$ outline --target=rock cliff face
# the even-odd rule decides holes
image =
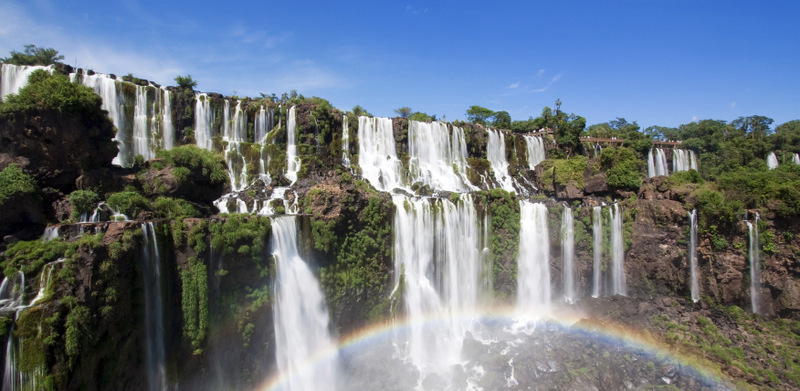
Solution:
[[[16,162],[44,188],[37,218],[18,229],[33,229],[38,235],[47,221],[59,229],[60,239],[48,242],[3,243],[5,275],[24,271],[26,304],[46,287],[46,299],[21,313],[13,335],[23,338],[23,351],[41,351],[16,369],[45,382],[47,389],[86,390],[144,390],[147,334],[142,263],[149,255],[142,251],[145,241],[157,240],[163,308],[164,379],[180,390],[252,389],[275,370],[275,342],[272,314],[275,262],[270,250],[270,218],[256,215],[220,215],[211,203],[231,188],[211,175],[211,165],[181,163],[177,157],[153,159],[126,170],[109,164],[116,154],[111,123],[92,124],[54,112],[37,112],[0,118],[0,168]],[[794,354],[800,317],[800,226],[776,216],[764,216],[761,231],[771,244],[762,254],[762,278],[758,299],[763,315],[750,315],[750,271],[747,227],[742,221],[731,228],[700,233],[698,251],[702,301],[690,301],[688,250],[692,184],[674,187],[661,177],[646,180],[637,193],[612,188],[596,160],[589,159],[585,170],[563,181],[559,171],[528,170],[525,142],[521,135],[506,134],[506,158],[521,190],[515,195],[497,189],[487,157],[487,131],[480,125],[460,124],[466,136],[470,181],[482,190],[473,193],[478,216],[490,216],[494,304],[514,304],[519,236],[519,199],[543,201],[549,209],[551,288],[555,302],[563,290],[560,220],[563,204],[574,206],[578,303],[571,308],[585,312],[583,324],[589,329],[621,324],[652,343],[679,353],[694,349],[698,359],[730,383],[741,381],[760,388],[799,388]],[[395,207],[390,194],[378,192],[340,164],[343,112],[308,100],[297,106],[298,148],[303,161],[299,179],[285,196],[287,204],[296,204],[300,230],[300,252],[320,277],[335,334],[345,336],[367,325],[402,315],[402,297],[393,294],[396,284],[393,250]],[[610,388],[645,378],[654,385],[662,378],[675,379],[675,369],[665,362],[632,361],[625,352],[606,359],[599,369],[588,368],[610,348],[553,329],[516,370],[516,380],[546,379],[549,388]],[[616,201],[623,207],[627,296],[591,298],[593,286],[592,207]],[[67,195],[75,189],[93,189],[102,195],[140,191],[143,201],[126,201],[141,221],[75,223]],[[264,148],[248,142],[244,154],[252,185],[236,196],[250,212],[288,182],[284,176],[285,125],[272,131],[273,157],[271,181],[255,179]],[[175,127],[183,144],[194,144],[191,137],[193,94],[174,93]],[[489,355],[465,345],[462,356],[503,373],[506,364],[496,357],[505,346],[493,346]],[[408,120],[397,118],[391,121],[400,159],[408,165]],[[350,114],[350,151],[357,164],[357,119]],[[63,258],[50,285],[39,278],[48,263]],[[701,389],[700,381],[689,375],[676,384],[685,389]],[[510,384],[507,378],[493,377],[483,384],[488,390]],[[195,210],[159,206],[174,198],[186,201]],[[149,240],[142,229],[145,222],[154,222],[156,235]],[[13,312],[5,311],[4,336],[9,334]],[[548,152],[557,146],[551,137],[544,135]],[[277,214],[284,213],[282,200],[273,201]],[[556,353],[541,347],[556,344],[564,347]],[[590,352],[571,362],[567,357],[579,352]],[[437,191],[436,196],[457,199],[457,195]],[[231,212],[239,206],[232,198],[227,204]],[[432,189],[418,188],[419,195],[433,194]],[[438,380],[431,378],[426,385],[436,389]],[[537,358],[538,353],[552,357],[548,362]],[[285,106],[275,116],[285,119]],[[610,370],[623,365],[627,372]],[[217,134],[215,146],[224,144]]]

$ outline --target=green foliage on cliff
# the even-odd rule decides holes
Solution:
[[[254,259],[259,259],[263,257],[271,230],[271,224],[269,218],[261,216],[252,216],[234,215],[227,218],[224,222],[215,223],[208,226],[211,233],[211,244],[215,252],[220,252],[224,254],[243,253],[247,253]]]
[[[517,267],[517,256],[519,248],[520,214],[519,202],[511,194],[500,189],[494,189],[489,192],[487,197],[488,207],[491,218],[491,230],[491,251],[493,258],[493,284],[496,296],[501,299],[512,298],[516,291]]]
[[[601,159],[601,167],[606,171],[607,184],[612,188],[633,191],[637,191],[642,183],[641,173],[643,166],[643,161],[637,158],[633,150],[625,147],[613,148],[615,147],[609,147],[602,150]]]
[[[139,213],[150,209],[150,204],[149,200],[137,192],[133,191],[122,191],[124,192],[113,193],[107,197],[107,203],[110,207],[131,218],[135,218]]]
[[[745,169],[721,174],[719,178],[719,186],[727,198],[731,198],[742,202],[746,208],[770,209],[782,217],[795,217],[800,215],[800,165],[786,163],[773,170]]]
[[[0,105],[0,113],[6,114],[17,111],[42,110],[57,110],[65,114],[106,117],[105,113],[101,108],[102,99],[96,94],[92,88],[76,83],[71,83],[68,77],[64,75],[52,75],[42,69],[32,72],[29,78],[29,83],[16,94],[8,95]]]
[[[167,163],[175,166],[188,168],[197,171],[207,178],[210,182],[216,184],[228,182],[228,176],[226,172],[226,164],[224,158],[220,155],[208,150],[202,149],[194,145],[185,145],[168,150],[162,150],[157,153],[158,157],[164,159]],[[184,175],[184,180],[187,173],[184,170],[183,174],[176,173],[176,176]]]
[[[0,59],[0,62],[8,64],[19,65],[37,65],[44,66],[56,64],[59,61],[64,59],[64,55],[59,55],[57,50],[50,48],[41,48],[32,44],[24,45],[25,49],[24,52],[19,52],[12,50],[10,53],[12,56]]]
[[[195,355],[202,354],[202,345],[205,339],[208,328],[208,290],[207,271],[206,266],[195,257],[189,257],[189,268],[181,271],[180,273],[182,284],[182,309],[184,321],[184,335],[191,343]]]
[[[90,190],[75,190],[68,197],[73,208],[72,215],[72,219],[77,221],[83,213],[87,213],[92,210],[99,200],[98,194]]]
[[[162,217],[176,219],[184,217],[200,217],[201,215],[199,211],[190,203],[184,199],[176,198],[178,199],[167,197],[158,197],[152,204],[154,210]]]
[[[27,275],[36,275],[45,264],[56,260],[64,254],[70,246],[77,247],[77,244],[69,244],[57,239],[44,242],[40,240],[24,241],[20,241],[9,245],[3,255],[4,260],[1,264],[5,275],[10,278],[16,274],[20,270]]]
[[[35,180],[21,170],[18,164],[12,163],[0,172],[0,207],[7,207],[5,203],[16,198],[23,197],[29,197],[40,198]]]
[[[587,162],[588,158],[582,155],[577,155],[567,159],[547,159],[540,163],[542,170],[542,176],[541,180],[547,190],[554,191],[554,183],[560,186],[565,186],[573,180],[578,189],[583,189],[584,185],[584,174],[588,166]]]

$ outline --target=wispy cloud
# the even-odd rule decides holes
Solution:
[[[546,85],[542,86],[530,86],[528,85],[520,86],[520,81],[503,88],[505,89],[509,89],[513,90],[502,95],[513,95],[521,93],[539,93],[547,91],[554,84],[560,80],[563,75],[564,74],[560,73],[552,77]],[[530,79],[536,80],[543,76],[546,72],[546,69],[541,69]],[[534,84],[540,84],[540,82]]]
[[[517,83],[512,83],[512,84],[504,88],[510,89],[514,89],[519,87],[520,83],[521,82],[515,82]]]
[[[428,9],[428,8],[421,9],[412,7],[413,6],[408,5],[407,7],[406,5],[406,13],[408,13],[416,15],[427,13]]]
[[[737,102],[733,101],[730,105],[731,108],[734,108],[736,106]]]
[[[544,69],[540,69],[534,77],[533,75],[533,79],[537,79],[538,78],[544,74],[546,70]]]
[[[266,48],[273,48],[288,41],[292,34],[288,32],[284,32],[276,35],[271,35],[262,30],[253,30],[241,23],[238,23],[231,28],[230,32],[230,36],[239,40],[245,44],[261,43]]]

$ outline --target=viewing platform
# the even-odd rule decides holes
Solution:
[[[592,143],[597,144],[601,143],[614,144],[618,144],[622,145],[625,140],[617,138],[608,138],[588,137],[581,137],[580,140],[583,143]]]

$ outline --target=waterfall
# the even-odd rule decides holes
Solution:
[[[65,258],[62,257],[55,261],[45,264],[42,269],[40,273],[39,284],[39,290],[36,296],[27,307],[32,307],[41,300],[43,299],[48,292],[50,284],[52,280],[53,273],[57,264],[64,262]]]
[[[119,146],[119,153],[111,163],[125,167],[132,165],[132,151],[128,143],[131,130],[126,122],[125,109],[125,99],[118,81],[109,75],[95,73],[92,76],[85,73],[70,73],[70,81],[80,83],[93,89],[101,97],[102,101],[101,108],[107,111],[109,116],[117,130],[114,140]]]
[[[612,295],[626,295],[626,277],[624,263],[624,249],[623,232],[622,211],[618,204],[614,204],[613,208],[610,209],[611,221],[612,269]]]
[[[292,106],[289,110],[287,121],[287,168],[285,174],[286,178],[290,180],[293,185],[297,180],[297,174],[301,166],[301,159],[297,156],[296,135],[296,107]]]
[[[593,209],[592,221],[593,225],[593,291],[592,296],[596,298],[600,297],[602,293],[602,280],[601,271],[602,249],[603,236],[602,225],[602,206],[595,206]]]
[[[155,152],[151,145],[149,130],[147,96],[147,87],[136,85],[136,90],[133,123],[133,145],[132,156],[142,155],[145,161],[155,157]]]
[[[542,203],[532,203],[525,201],[520,201],[521,216],[520,225],[520,234],[518,260],[518,276],[517,293],[518,309],[541,309],[549,306],[551,294],[549,263],[550,257],[549,249],[548,214],[547,208]]]
[[[379,191],[391,191],[395,188],[402,188],[401,177],[401,163],[397,156],[393,131],[392,121],[388,118],[382,118],[359,116],[358,141],[359,146],[358,165],[361,169],[363,178]]]
[[[319,283],[308,266],[299,255],[297,245],[298,231],[294,217],[272,218],[273,252],[277,271],[275,284],[274,327],[276,346],[276,359],[278,368],[287,378],[287,391],[336,390],[336,358],[327,358],[317,362],[312,373],[301,370],[314,355],[337,344],[329,334],[329,318],[324,299]]]
[[[342,165],[349,169],[351,168],[350,152],[349,141],[349,121],[346,112],[343,116],[343,122],[342,145]]]
[[[11,64],[1,64],[2,70],[0,73],[0,101],[4,100],[7,95],[12,94],[17,94],[20,89],[27,85],[30,74],[39,69],[45,70],[52,73],[52,66],[26,66],[28,65],[19,66]]]
[[[452,136],[448,130],[448,125],[441,122],[426,122],[410,121],[408,133],[409,153],[410,158],[409,165],[410,176],[413,183],[419,183],[430,186],[434,189],[455,192],[463,192],[477,189],[470,182],[467,176],[467,154],[466,143],[463,130],[457,127],[452,127]]]
[[[161,106],[161,130],[163,142],[162,146],[164,150],[171,150],[174,146],[174,141],[175,135],[174,126],[172,120],[171,98],[170,91],[165,88],[162,88],[163,94],[163,103]]]
[[[487,152],[487,160],[490,161],[495,178],[502,188],[504,190],[508,192],[514,192],[514,190],[512,179],[508,173],[508,169],[509,165],[506,159],[505,141],[503,132],[487,128],[488,135]]]
[[[263,106],[261,106],[256,116],[254,127],[255,129],[254,141],[260,144],[259,176],[265,184],[269,184],[272,180],[268,170],[271,158],[267,152],[265,155],[265,146],[269,143],[268,134],[272,131],[274,124],[274,110],[271,108],[268,109]]]
[[[697,219],[696,210],[692,210],[689,214],[690,231],[689,256],[691,284],[691,298],[694,302],[698,302],[700,298],[700,294],[699,279],[697,267],[697,228],[698,224]]]
[[[697,170],[697,165],[696,156],[693,151],[689,150],[674,149],[673,152],[673,171],[688,171],[691,169]]]
[[[141,263],[143,277],[145,298],[146,349],[147,359],[146,363],[148,391],[165,391],[167,387],[165,364],[165,355],[163,321],[162,298],[160,268],[160,256],[154,222],[149,222],[141,224],[144,240],[142,248]]]
[[[530,169],[532,170],[541,162],[545,159],[545,153],[544,142],[542,138],[533,136],[526,135],[524,138],[526,142],[527,147],[528,163]]]
[[[760,291],[760,281],[761,277],[760,268],[760,246],[758,228],[759,215],[756,213],[755,223],[746,222],[749,230],[749,247],[750,269],[750,278],[751,282],[750,291],[752,309],[753,313],[759,313],[760,309],[758,304]]]
[[[0,287],[0,311],[5,312],[14,312],[14,321],[11,326],[8,337],[2,388],[3,391],[16,391],[26,389],[36,389],[36,381],[37,377],[21,370],[18,361],[22,355],[22,346],[14,339],[14,329],[20,312],[27,308],[23,303],[24,298],[25,278],[23,273],[20,270],[10,281],[8,277],[4,278]]]
[[[565,206],[562,214],[561,237],[561,243],[563,267],[562,269],[564,298],[568,303],[572,304],[577,298],[575,287],[574,252],[574,229],[573,214],[571,208]]]
[[[650,150],[648,154],[648,177],[653,177],[658,176],[669,175],[666,156],[662,148],[656,148]]]
[[[770,153],[767,158],[767,163],[768,167],[770,170],[774,169],[778,167],[779,163],[776,156],[774,152],[770,152]]]
[[[406,315],[412,320],[407,343],[407,351],[403,352],[420,371],[422,380],[428,373],[445,370],[460,362],[460,348],[467,331],[474,332],[458,313],[474,309],[487,288],[480,280],[488,259],[482,256],[481,233],[473,200],[469,195],[462,195],[456,204],[445,199],[412,199],[396,194],[393,198],[396,209],[394,225],[395,231],[394,251],[395,283],[399,282],[400,275],[404,272]],[[423,319],[428,316],[438,316],[448,319],[442,327],[413,321]]]
[[[800,165],[800,154],[796,153],[793,154],[793,158],[792,160],[794,164]]]
[[[241,100],[237,103],[233,117],[231,119],[230,110],[230,103],[227,99],[224,103],[223,116],[223,140],[227,145],[224,154],[228,167],[228,173],[230,178],[232,191],[237,192],[243,190],[247,185],[247,165],[244,157],[241,151],[241,143],[246,142],[247,126],[247,119],[241,107]]]
[[[51,240],[56,239],[59,237],[59,227],[57,226],[48,226],[45,230],[44,235],[43,233],[42,240],[43,242],[47,242]]]
[[[215,120],[215,115],[210,104],[210,99],[207,94],[201,93],[196,96],[195,111],[195,121],[194,136],[196,144],[199,147],[208,150],[212,150],[213,146],[213,140],[212,125]]]

